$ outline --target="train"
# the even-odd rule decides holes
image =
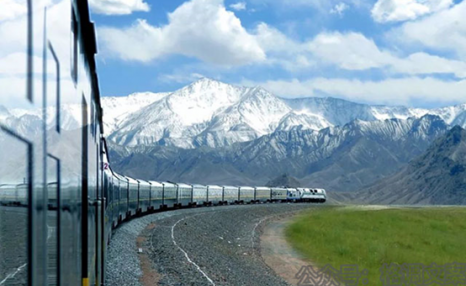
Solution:
[[[97,51],[95,26],[91,20],[88,0],[28,1],[17,4],[23,6],[15,13],[10,13],[8,18],[0,20],[0,60],[15,58],[15,68],[2,68],[0,72],[0,165],[0,285],[67,285],[74,286],[105,285],[107,247],[112,235],[112,230],[123,222],[135,217],[157,211],[187,207],[274,202],[326,202],[326,190],[314,188],[261,187],[204,185],[144,180],[116,173],[111,167],[106,140],[104,136],[99,84],[95,58]],[[78,106],[81,119],[77,124],[79,128],[66,129],[61,110],[64,102]],[[11,121],[6,120],[4,115],[17,108],[42,111]],[[0,2],[0,9],[8,9]]]
[[[112,224],[107,229],[115,228],[123,221],[134,216],[152,212],[185,207],[214,206],[237,204],[248,204],[282,202],[308,202],[323,203],[327,200],[325,189],[301,188],[280,188],[262,187],[205,185],[150,181],[135,179],[118,174],[107,168],[104,172],[104,194],[106,199],[105,208],[106,221]]]

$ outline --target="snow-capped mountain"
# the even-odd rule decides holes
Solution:
[[[449,124],[456,124],[466,127],[466,104],[432,110],[397,106],[374,106],[356,103],[334,98],[316,98],[286,99],[278,97],[259,87],[250,88],[234,86],[209,79],[203,78],[173,93],[154,96],[152,102],[140,100],[134,111],[121,106],[117,107],[119,98],[113,98],[115,104],[110,106],[104,97],[103,104],[105,109],[120,109],[119,113],[126,116],[103,116],[107,124],[112,124],[109,138],[114,142],[125,146],[148,145],[165,145],[191,149],[201,146],[218,147],[227,146],[236,142],[247,142],[277,131],[286,131],[298,126],[305,130],[320,130],[327,127],[342,126],[354,120],[375,121],[394,118],[398,119],[419,118],[426,114],[438,115]],[[132,95],[133,98],[143,97],[139,95]],[[117,124],[113,123],[116,118]]]
[[[317,131],[295,126],[288,131],[277,131],[248,142],[233,144],[229,146],[216,148],[200,148],[189,150],[168,146],[124,147],[111,145],[113,164],[116,170],[131,175],[153,179],[216,184],[264,184],[271,179],[285,173],[297,178],[305,185],[323,187],[335,191],[353,191],[370,184],[381,178],[390,175],[418,155],[422,154],[435,139],[448,131],[449,127],[439,116],[426,115],[420,118],[398,119],[389,119],[381,121],[369,121],[355,120],[343,126],[330,127]]]
[[[104,97],[100,100],[104,108],[103,116],[104,118],[104,131],[106,135],[110,134],[118,127],[119,123],[123,121],[127,116],[139,110],[152,103],[162,99],[170,93],[161,93],[143,92],[141,93],[134,93],[129,95],[125,97]]]
[[[277,131],[288,131],[298,126],[304,130],[320,130],[328,127],[343,126],[355,120],[370,122],[394,118],[398,119],[419,118],[426,114],[437,115],[448,124],[466,127],[466,104],[429,110],[399,106],[374,106],[356,103],[334,98],[312,98],[286,99],[278,97],[259,87],[250,88],[231,85],[210,79],[204,78],[174,92],[160,93],[135,93],[125,97],[102,97],[105,135],[113,142],[125,146],[134,146],[138,145],[151,146],[155,145],[172,146],[190,149],[202,146],[217,147],[228,146],[237,142],[247,142]],[[42,118],[42,110],[5,110],[3,107],[0,111],[0,116],[3,121],[26,126],[37,126],[32,121]],[[61,105],[61,128],[67,130],[79,128],[81,120],[81,105]],[[54,124],[56,109],[47,108],[47,123],[49,127]],[[37,130],[30,130],[33,134]]]

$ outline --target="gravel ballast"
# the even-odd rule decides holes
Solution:
[[[192,208],[154,214],[133,220],[124,224],[116,230],[109,246],[107,262],[107,276],[106,285],[142,285],[142,281],[149,285],[180,285],[289,285],[277,275],[262,261],[259,249],[259,239],[261,226],[267,219],[290,216],[295,212],[317,206],[312,204],[277,204],[245,205],[221,207]],[[143,251],[150,258],[152,271],[157,272],[159,279],[153,282],[142,279],[143,273],[141,269],[136,241],[138,237],[144,236]],[[146,227],[153,224],[151,228]]]

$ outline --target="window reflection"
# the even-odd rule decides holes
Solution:
[[[0,256],[0,285],[27,285],[28,245],[28,206],[29,174],[28,170],[29,162],[29,155],[28,144],[8,133],[4,129],[0,129],[0,142],[2,150],[11,150],[11,152],[0,152]]]
[[[47,263],[48,281],[47,285],[57,285],[58,278],[59,254],[59,218],[58,211],[60,194],[59,193],[60,189],[59,178],[59,161],[55,158],[48,156],[47,159],[47,192],[48,196],[47,229]]]

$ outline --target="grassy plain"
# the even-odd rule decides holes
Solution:
[[[382,285],[380,278],[380,268],[385,263],[420,263],[427,264],[436,263],[441,265],[454,262],[466,263],[466,208],[443,207],[421,208],[400,208],[374,209],[362,207],[328,207],[309,211],[297,217],[286,229],[287,240],[304,256],[318,266],[329,264],[336,268],[346,264],[357,264],[359,268],[368,270],[369,285]]]

